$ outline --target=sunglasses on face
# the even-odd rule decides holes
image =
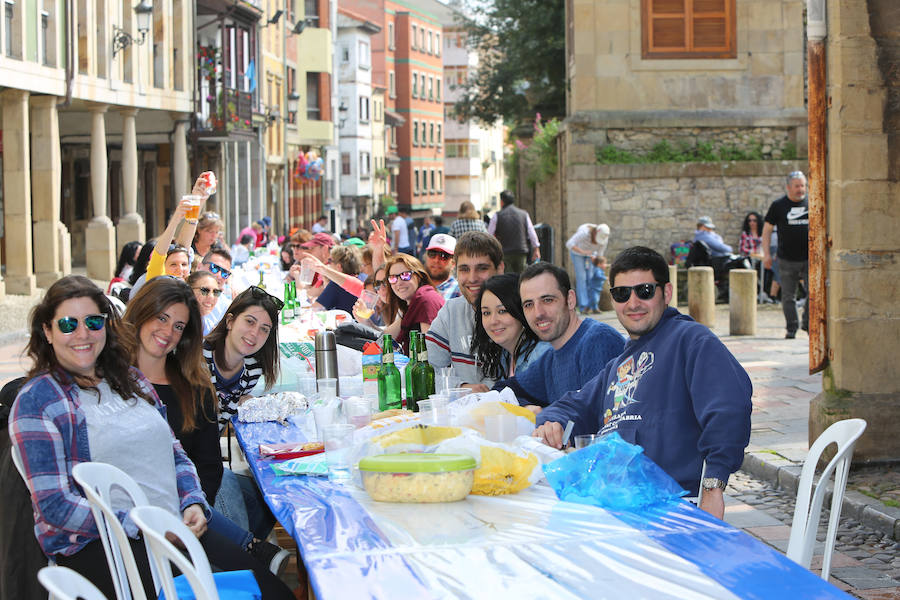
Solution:
[[[291,243],[290,246],[293,249],[298,249],[302,247],[301,243]]]
[[[207,297],[211,294],[217,298],[221,296],[223,290],[217,289],[213,289],[206,287],[196,287],[191,289],[196,291],[199,290],[202,296]]]
[[[276,297],[270,294],[261,288],[252,285],[249,290],[253,298],[264,300],[267,299],[272,302],[276,310],[277,311],[281,311],[284,306],[284,302]]]
[[[210,272],[215,275],[221,275],[222,279],[227,279],[231,276],[231,271],[225,268],[213,263],[209,262],[202,263],[207,266]]]
[[[405,271],[398,274],[393,274],[388,276],[387,280],[390,284],[394,284],[401,280],[407,282],[411,280],[413,275],[413,271]]]
[[[374,280],[374,282],[373,287],[376,292],[385,284],[385,279],[380,279],[382,280]]]
[[[86,328],[91,331],[99,331],[103,329],[107,318],[107,314],[95,314],[83,316],[83,321]],[[66,334],[71,334],[78,328],[79,319],[74,317],[64,317],[57,320],[57,326],[61,333]]]
[[[437,250],[432,249],[427,251],[427,256],[434,259],[438,259],[444,261],[449,261],[453,256],[443,251]]]
[[[632,286],[618,286],[610,289],[610,293],[614,301],[618,303],[623,303],[628,301],[631,295],[632,289],[640,300],[649,300],[655,296],[656,288],[662,285],[658,283],[645,283]]]

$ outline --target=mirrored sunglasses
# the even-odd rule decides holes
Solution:
[[[217,298],[221,296],[223,290],[217,289],[213,289],[206,287],[194,287],[193,290],[200,292],[202,296],[206,297],[212,294]]]
[[[412,279],[413,273],[412,271],[405,271],[398,274],[392,274],[387,277],[387,281],[391,284],[395,284],[399,280],[406,282],[410,281]]]
[[[84,324],[87,329],[91,331],[99,331],[103,329],[108,315],[104,314],[94,314],[83,317]],[[64,317],[57,320],[57,326],[61,333],[66,334],[71,334],[78,328],[79,319],[74,317]]]
[[[232,273],[229,270],[216,264],[209,262],[203,262],[207,267],[212,274],[217,275],[215,274],[221,275],[223,279],[228,279]]]
[[[427,250],[427,256],[434,259],[439,259],[443,261],[449,261],[452,257],[452,255],[442,251],[434,249],[429,249],[431,250]]]
[[[618,286],[610,289],[610,293],[614,301],[618,303],[623,303],[628,301],[631,295],[632,289],[640,300],[649,300],[655,296],[656,287],[661,287],[662,284],[656,283],[643,283],[633,286]]]

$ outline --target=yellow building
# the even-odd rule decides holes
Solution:
[[[145,230],[160,230],[177,193],[189,191],[187,152],[188,123],[192,112],[193,62],[192,39],[193,3],[183,0],[158,0],[152,4],[79,0],[70,13],[62,0],[5,3],[5,27],[0,28],[0,105],[3,135],[3,263],[6,267],[5,291],[24,294],[32,293],[36,285],[47,286],[69,270],[72,260],[86,263],[88,275],[100,279],[112,278],[118,248],[132,240],[144,240]]]

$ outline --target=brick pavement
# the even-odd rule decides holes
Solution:
[[[717,309],[717,319],[713,330],[748,371],[754,385],[751,441],[746,455],[756,459],[753,476],[742,471],[735,476],[727,489],[726,520],[782,552],[786,547],[794,505],[791,494],[777,487],[779,477],[799,470],[808,448],[808,406],[813,396],[821,390],[821,375],[809,375],[807,364],[807,336],[800,331],[796,340],[784,340],[783,317],[779,306],[761,306],[758,315],[758,332],[756,336],[728,336],[728,306],[720,305]],[[843,518],[841,526],[838,549],[833,562],[833,583],[857,597],[871,599],[900,598],[900,561],[900,545],[873,526],[884,525],[876,519]],[[23,333],[8,332],[0,336],[0,384],[20,375],[27,369],[27,360],[18,355],[26,340]],[[614,314],[610,311],[594,317],[621,330]],[[849,490],[847,495],[857,502],[877,502]],[[814,568],[822,563],[820,558],[814,558]],[[879,477],[870,473],[868,482]]]

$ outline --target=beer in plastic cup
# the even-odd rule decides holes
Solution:
[[[192,221],[196,221],[199,219],[200,209],[203,198],[198,195],[186,195],[181,198],[190,202],[188,210],[185,215],[185,219]]]

